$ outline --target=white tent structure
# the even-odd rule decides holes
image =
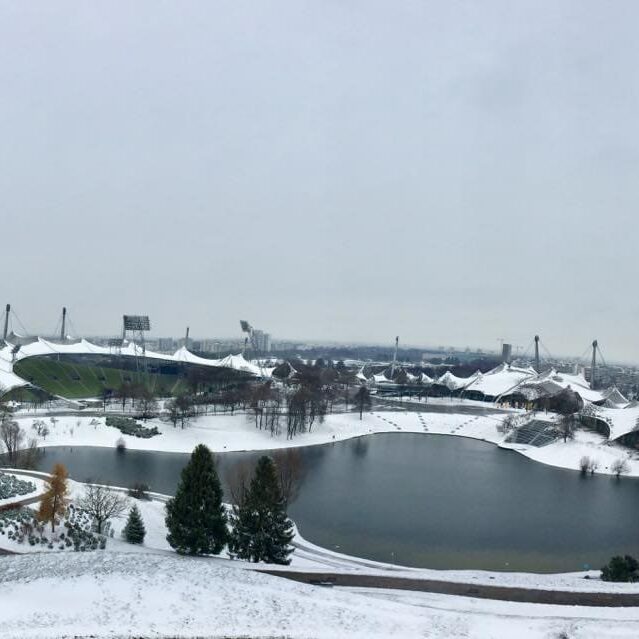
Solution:
[[[450,392],[464,389],[474,378],[461,378],[456,376],[449,371],[447,371],[433,382],[434,384],[446,387]]]
[[[475,374],[475,378],[464,388],[464,393],[477,393],[487,399],[495,399],[511,391],[525,381],[535,378],[537,374],[533,368],[520,368],[504,363],[482,375]]]
[[[8,340],[0,350],[0,393],[3,394],[16,388],[28,386],[29,382],[14,373],[14,364],[27,358],[57,355],[95,355],[114,356],[116,352],[112,347],[106,347],[95,344],[83,339],[74,342],[56,343],[40,337],[13,345]],[[254,377],[270,377],[273,369],[264,369],[248,361],[240,354],[227,356],[220,359],[210,359],[199,357],[183,347],[171,355],[145,350],[135,342],[126,342],[117,352],[117,357],[134,358],[143,358],[170,363],[188,363],[204,367],[225,368],[248,374]]]

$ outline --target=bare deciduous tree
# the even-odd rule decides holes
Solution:
[[[253,471],[253,464],[247,460],[239,462],[227,471],[225,475],[225,480],[233,503],[240,508],[243,504]]]
[[[611,469],[614,475],[619,479],[622,474],[627,474],[630,470],[628,462],[624,458],[619,458],[614,461],[611,466]]]
[[[296,449],[289,448],[276,451],[273,456],[279,475],[281,491],[287,506],[297,499],[306,470],[303,463],[302,454]]]
[[[504,433],[508,433],[517,427],[519,421],[517,415],[511,413],[504,418],[497,426],[498,432]]]
[[[40,458],[44,452],[38,447],[38,438],[30,438],[26,447],[22,448],[16,455],[16,461],[15,463],[17,467],[27,469],[36,469]]]
[[[0,423],[0,438],[5,446],[9,461],[12,463],[16,460],[20,448],[25,436],[24,432],[16,421],[12,420],[10,416],[5,416]]]
[[[179,422],[183,429],[195,414],[193,399],[190,395],[182,394],[167,403],[167,408],[169,417],[175,428]]]
[[[371,404],[371,397],[370,392],[366,386],[362,385],[357,391],[355,395],[355,401],[359,411],[360,416],[360,420],[362,420],[364,410],[370,410]]]
[[[158,402],[153,392],[147,388],[143,388],[140,393],[139,404],[140,418],[145,421],[158,415]]]
[[[101,534],[105,523],[110,519],[119,517],[127,510],[127,499],[121,494],[112,490],[107,486],[88,484],[85,488],[84,496],[78,502],[78,506],[92,516],[96,524],[97,532]]]
[[[599,462],[596,460],[588,456],[583,456],[580,460],[579,465],[581,473],[585,475],[589,471],[592,475],[596,471],[599,466]]]
[[[574,413],[569,413],[563,415],[559,421],[558,425],[560,434],[563,438],[564,444],[569,439],[574,439],[574,432],[576,428],[576,419]]]

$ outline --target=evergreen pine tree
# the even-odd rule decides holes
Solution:
[[[195,555],[204,554],[219,554],[227,541],[226,515],[222,502],[222,490],[211,452],[205,445],[200,444],[194,450],[187,466],[183,469],[175,497],[167,503],[165,520],[168,530],[167,541],[178,553]]]
[[[131,509],[128,516],[127,522],[122,532],[123,536],[128,543],[137,544],[142,544],[146,533],[145,527],[137,505],[134,505]]]
[[[289,555],[293,551],[290,546],[293,536],[293,525],[286,512],[286,508],[275,464],[270,457],[264,456],[259,459],[249,488],[245,493],[241,504],[235,507],[231,545],[231,552],[239,558],[255,562],[263,561],[269,563],[289,565],[290,561]]]

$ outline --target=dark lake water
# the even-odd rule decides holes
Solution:
[[[384,434],[300,449],[306,472],[298,498],[289,510],[304,537],[322,546],[358,556],[422,567],[549,571],[581,570],[587,565],[597,569],[614,554],[639,554],[639,480],[625,478],[620,481],[605,476],[583,477],[576,472],[548,467],[484,442],[461,438],[407,433]],[[39,468],[49,471],[55,462],[64,462],[74,480],[106,481],[124,487],[143,480],[155,491],[172,494],[189,455],[128,450],[124,454],[108,448],[76,447],[47,448]],[[221,479],[239,460],[256,459],[263,453],[225,453],[215,455]]]

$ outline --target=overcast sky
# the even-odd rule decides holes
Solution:
[[[117,333],[123,313],[149,313],[156,335],[182,334],[187,323],[195,336],[233,336],[243,318],[281,338],[391,342],[397,333],[404,344],[499,347],[498,337],[525,347],[538,332],[551,352],[581,354],[596,336],[607,359],[639,360],[637,273],[639,212],[639,2],[405,1],[338,0],[274,2],[14,2],[0,2],[0,117],[1,303],[10,302],[29,331],[52,332],[64,304],[80,334]]]

